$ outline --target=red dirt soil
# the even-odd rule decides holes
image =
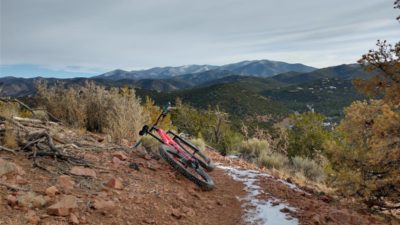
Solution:
[[[124,224],[128,225],[141,224],[210,224],[229,225],[244,224],[242,218],[243,212],[239,198],[246,195],[243,184],[235,181],[221,170],[217,169],[210,173],[216,184],[215,190],[208,192],[203,192],[192,183],[174,171],[163,160],[153,156],[121,147],[118,152],[114,150],[100,151],[90,151],[72,150],[68,153],[83,156],[94,163],[95,167],[83,171],[78,168],[63,167],[57,168],[57,164],[51,157],[41,158],[42,165],[54,165],[47,168],[50,172],[33,167],[32,160],[27,158],[23,153],[12,154],[0,150],[0,160],[17,165],[20,169],[15,169],[0,177],[0,225],[19,224],[116,224]],[[295,191],[273,178],[262,178],[258,184],[268,193],[297,209],[295,212],[287,212],[304,224],[388,224],[368,215],[350,211],[344,207],[322,196],[310,195]],[[48,210],[67,196],[75,196],[77,205],[67,209],[65,216],[53,215],[54,211]],[[210,150],[206,152],[214,161],[232,166],[255,169],[254,165],[240,161],[227,159]],[[23,196],[29,196],[28,192],[33,192],[39,197],[30,204],[21,200]],[[75,182],[70,185],[59,181],[62,174],[66,174]],[[139,171],[129,167],[130,162],[138,166]],[[16,191],[10,186],[19,187],[27,190]],[[89,176],[74,175],[82,172]],[[62,209],[56,209],[56,213],[62,213]],[[36,204],[41,198],[44,202]],[[50,186],[56,186],[46,191]],[[392,221],[391,224],[400,224]]]

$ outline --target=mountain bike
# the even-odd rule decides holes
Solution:
[[[169,103],[162,111],[152,126],[144,125],[139,134],[140,136],[149,135],[158,140],[161,144],[159,151],[162,158],[176,170],[184,176],[196,184],[202,189],[208,191],[212,190],[214,187],[214,183],[212,178],[206,173],[212,171],[215,167],[211,160],[201,152],[201,150],[195,145],[186,140],[182,137],[169,130],[165,131],[157,126],[173,108],[170,103]],[[138,141],[134,146],[134,148],[138,147],[142,141]],[[156,131],[157,135],[152,132]]]

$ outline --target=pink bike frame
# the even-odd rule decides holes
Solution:
[[[164,130],[157,128],[155,129],[157,133],[161,139],[164,143],[165,144],[172,147],[178,151],[186,160],[190,160],[191,161],[193,160],[191,156],[185,151],[181,148],[179,144],[174,141]]]

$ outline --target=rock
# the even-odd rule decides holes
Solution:
[[[17,175],[16,178],[16,184],[23,185],[25,185],[29,183],[26,179],[22,178],[20,175]]]
[[[287,182],[292,184],[293,182],[293,180],[289,177],[287,178],[286,179]]]
[[[89,153],[85,153],[87,154],[84,154],[84,158],[91,161],[96,161],[96,162],[100,161],[100,158],[99,157]]]
[[[147,162],[147,168],[154,171],[158,170],[161,166],[156,162]]]
[[[146,154],[142,157],[147,160],[151,160],[152,159],[150,155],[148,154]]]
[[[271,204],[272,206],[276,206],[280,204],[281,203],[274,201],[276,202],[272,202]]]
[[[122,162],[119,158],[115,157],[113,157],[112,160],[113,164],[118,165],[122,164]]]
[[[112,212],[115,208],[116,207],[114,202],[111,200],[105,200],[98,198],[96,198],[93,203],[93,208],[100,211],[100,212],[104,213],[104,214],[108,212]]]
[[[70,176],[65,175],[61,175],[58,179],[58,185],[63,189],[68,191],[74,188],[75,183]]]
[[[152,219],[147,218],[143,220],[144,223],[149,224],[156,224],[156,222]]]
[[[141,170],[140,169],[138,164],[133,162],[129,164],[129,168],[133,169],[137,171]]]
[[[182,216],[181,212],[177,209],[172,209],[171,216],[172,216],[177,219],[181,219],[182,217]]]
[[[39,208],[45,206],[47,202],[46,201],[44,197],[44,196],[36,194],[37,193],[32,192],[28,192],[24,194],[17,197],[17,204],[20,206],[28,208]]]
[[[331,196],[325,195],[323,195],[319,197],[319,199],[327,203],[329,203],[333,200]]]
[[[195,216],[196,213],[195,212],[192,208],[187,207],[183,207],[182,210],[187,216]]]
[[[86,176],[96,178],[96,173],[93,169],[87,168],[80,166],[73,166],[70,171],[70,173],[75,175],[82,176]]]
[[[17,203],[17,199],[16,197],[12,195],[9,195],[6,197],[8,205],[13,206],[15,206]]]
[[[35,211],[31,210],[30,210],[26,213],[25,218],[28,222],[28,224],[32,225],[36,225],[39,224],[40,220],[40,219],[39,215],[38,217]]]
[[[122,190],[123,188],[122,180],[118,178],[111,178],[107,183],[106,185],[111,188]]]
[[[59,194],[59,190],[54,186],[50,186],[52,187],[47,188],[45,192],[47,196],[54,197],[58,192]]]
[[[47,208],[47,213],[50,215],[63,216],[67,216],[74,210],[78,208],[77,201],[75,197],[71,195],[66,195],[58,202]]]
[[[344,212],[344,211],[337,210],[333,210],[329,213],[328,217],[332,220],[339,224],[352,224],[352,218],[349,214]]]
[[[126,152],[121,151],[116,151],[118,152],[115,152],[111,155],[123,161],[124,161],[129,158],[127,156],[125,153]]]
[[[285,207],[281,209],[280,208],[280,212],[284,213],[288,213],[292,211],[286,207]]]
[[[315,214],[311,219],[312,224],[315,225],[322,225],[323,223],[320,216],[317,214]]]
[[[17,174],[18,175],[24,175],[25,173],[25,171],[20,167],[16,164],[12,162],[7,161],[2,159],[0,159],[0,177],[5,176],[9,176]]]
[[[73,224],[79,224],[80,222],[75,214],[71,213],[69,219],[69,221]]]

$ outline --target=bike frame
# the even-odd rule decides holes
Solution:
[[[197,160],[194,156],[198,151],[195,147],[189,144],[189,146],[196,150],[192,153],[191,153],[187,150],[180,144],[178,143],[174,140],[175,138],[180,139],[181,139],[178,135],[169,130],[166,132],[162,129],[157,127],[158,123],[166,116],[167,112],[165,109],[159,116],[156,121],[149,130],[147,126],[143,127],[142,131],[146,132],[145,133],[150,135],[157,140],[163,144],[167,145],[175,149],[179,152],[179,154],[183,156],[187,162],[186,163],[192,162],[198,164]],[[159,135],[157,136],[152,132],[155,131]],[[135,146],[135,147],[139,145],[140,143],[139,141]],[[169,134],[175,137],[171,138],[168,134]]]

